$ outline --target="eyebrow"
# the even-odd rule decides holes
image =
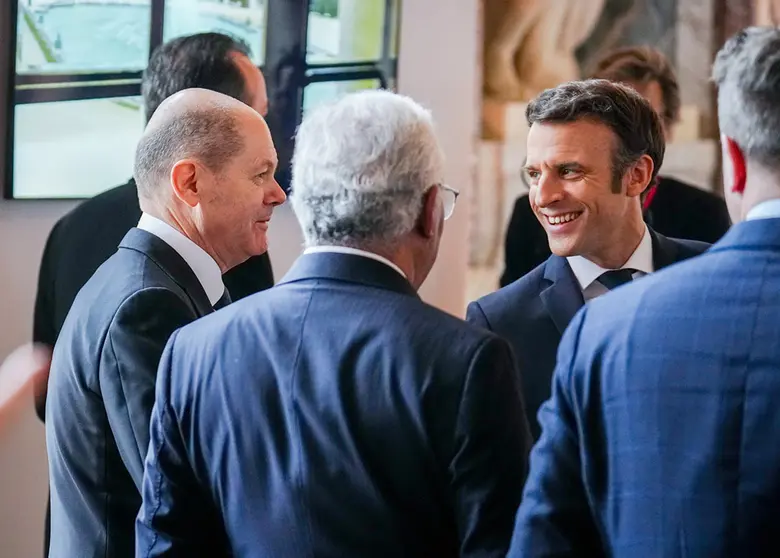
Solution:
[[[584,170],[585,166],[576,161],[565,161],[552,165],[556,170],[560,170],[564,168],[572,168],[580,170]],[[526,162],[521,168],[525,170],[536,169],[538,165],[530,165]]]
[[[278,165],[278,160],[267,158],[257,158],[254,162],[255,166],[259,168],[267,166],[274,168]]]

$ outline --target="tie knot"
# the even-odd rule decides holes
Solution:
[[[600,283],[610,290],[611,290],[633,280],[633,274],[636,270],[627,268],[626,269],[612,270],[604,273],[597,279]]]

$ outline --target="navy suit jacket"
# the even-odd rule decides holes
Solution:
[[[46,429],[51,497],[51,558],[114,558],[131,557],[134,553],[134,521],[141,502],[140,489],[143,476],[143,461],[149,444],[149,420],[153,404],[156,373],[163,350],[170,335],[178,328],[213,310],[197,277],[181,256],[166,243],[148,232],[133,227],[124,237],[117,252],[106,261],[79,292],[65,321],[54,350],[46,409]]]
[[[530,472],[518,516],[510,557],[578,556],[628,558],[780,557],[777,523],[780,494],[780,218],[739,223],[704,255],[620,288],[589,303],[573,320],[561,344],[551,398],[540,411],[542,436],[532,452]]]
[[[581,288],[566,259],[554,255],[530,273],[513,283],[470,304],[467,313],[467,321],[493,331],[510,342],[517,358],[523,384],[523,391],[529,423],[534,440],[538,439],[540,432],[537,416],[540,405],[550,397],[552,376],[555,366],[557,349],[562,335],[574,315],[584,304]],[[671,239],[650,230],[652,241],[654,266],[656,270],[697,255],[706,250],[711,245],[700,242]]]
[[[160,367],[144,481],[143,502],[137,523],[137,557],[256,557],[279,556],[357,557],[505,556],[524,482],[529,438],[513,356],[506,342],[422,302],[408,282],[388,265],[362,256],[328,253],[304,254],[278,286],[232,305],[177,332],[169,342]]]

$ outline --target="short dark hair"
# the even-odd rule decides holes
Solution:
[[[626,83],[627,82],[645,85],[657,81],[661,90],[664,108],[663,117],[666,124],[670,126],[677,122],[680,114],[681,104],[679,85],[675,72],[670,62],[663,53],[649,46],[636,46],[617,49],[609,53],[596,64],[594,78]]]
[[[616,181],[620,180],[627,168],[645,154],[652,159],[654,166],[651,183],[655,178],[662,164],[665,151],[665,138],[660,118],[647,101],[630,87],[606,80],[592,79],[567,83],[544,91],[527,105],[526,116],[529,125],[536,123],[566,123],[589,119],[603,124],[610,128],[616,137],[615,152],[613,156],[613,175]]]
[[[210,107],[203,109],[191,109],[161,125],[144,135],[137,146],[134,164],[134,175],[140,198],[151,198],[158,187],[169,175],[174,164],[184,158],[193,157],[215,173],[221,172],[226,164],[235,155],[244,149],[244,138],[238,127],[234,116],[227,111]]]
[[[148,122],[163,100],[184,89],[197,88],[212,90],[230,96],[249,105],[246,83],[238,67],[230,55],[236,52],[250,57],[250,49],[243,41],[220,33],[211,32],[179,37],[161,45],[154,51],[143,74],[141,89],[144,101],[145,114]]]

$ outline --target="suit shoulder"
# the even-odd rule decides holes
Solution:
[[[712,245],[709,243],[693,240],[674,238],[669,238],[670,241],[678,245],[678,261],[684,260],[701,254],[707,251]]]
[[[535,298],[542,289],[542,284],[548,260],[541,264],[525,275],[511,283],[495,291],[480,298],[476,301],[482,310],[487,315],[490,313],[504,313],[508,304],[515,304]]]

